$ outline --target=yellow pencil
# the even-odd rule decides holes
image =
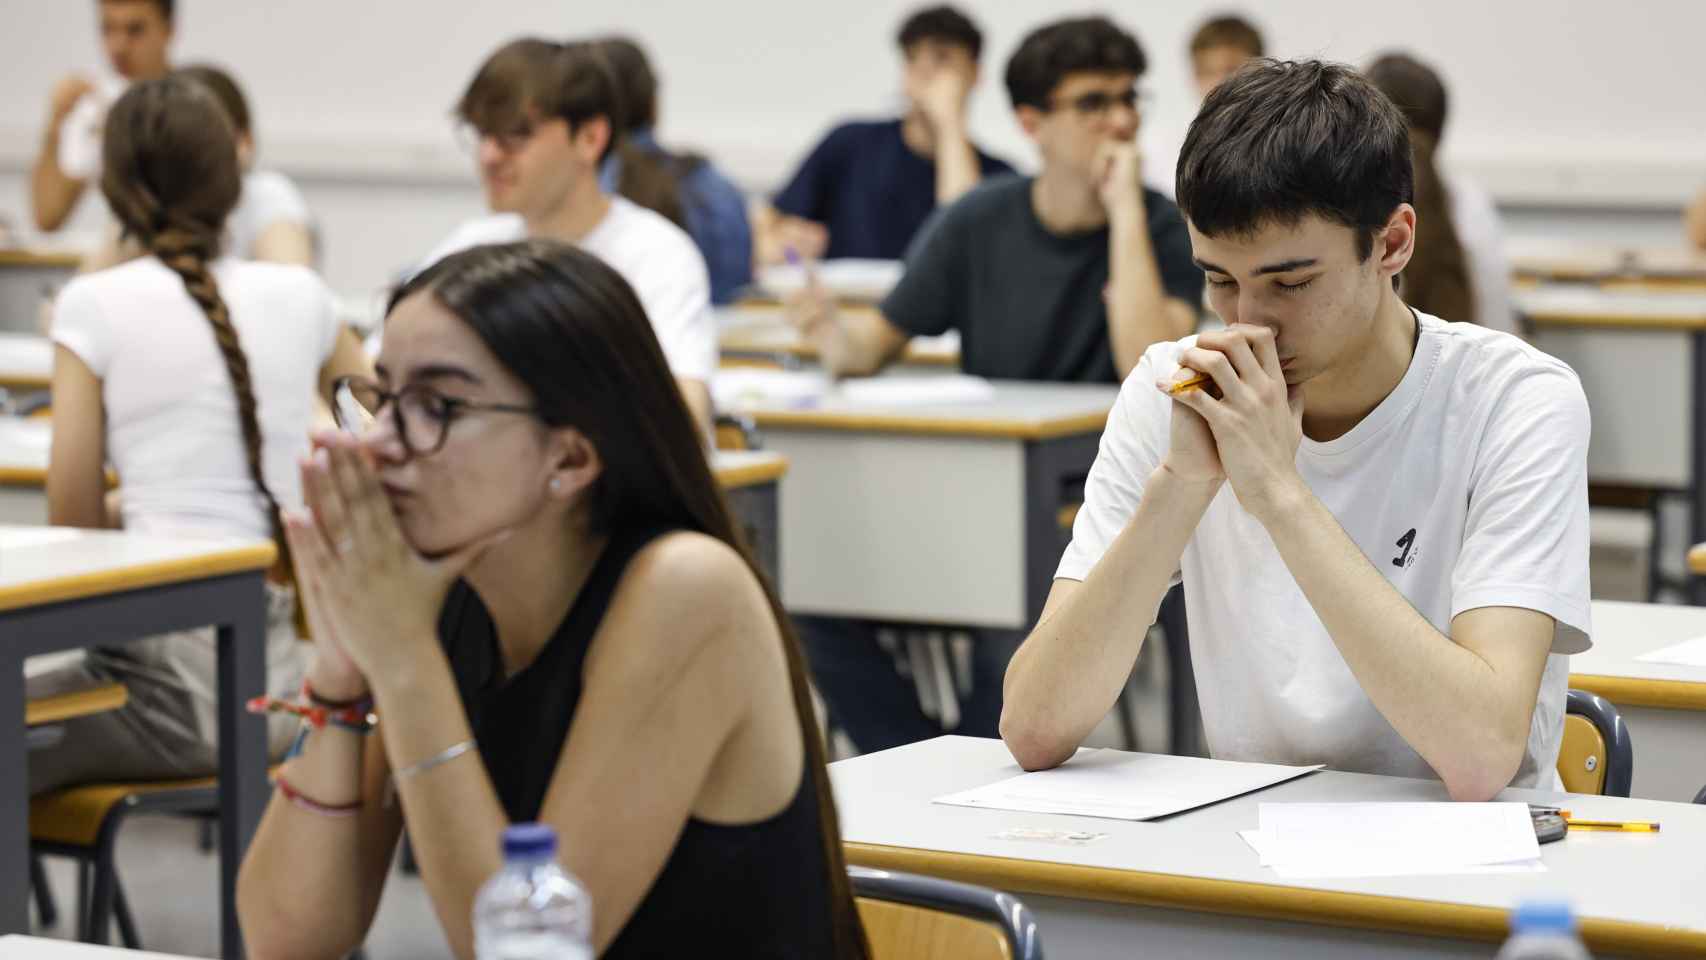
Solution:
[[[1656,821],[1615,821],[1566,819],[1567,826],[1571,829],[1628,832],[1660,832],[1660,823]]]
[[[1202,373],[1197,373],[1186,379],[1174,382],[1168,388],[1168,395],[1176,395],[1188,390],[1200,388],[1211,381],[1209,375]]]

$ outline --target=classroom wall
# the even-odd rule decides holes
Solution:
[[[179,60],[215,59],[236,69],[255,103],[263,161],[297,177],[321,218],[330,280],[341,290],[369,288],[424,251],[455,222],[479,208],[468,159],[454,145],[447,110],[474,67],[498,42],[526,32],[562,36],[621,30],[641,36],[661,69],[664,140],[708,150],[749,190],[772,189],[834,117],[890,113],[899,101],[893,30],[914,3],[891,0],[831,4],[802,0],[642,0],[594,5],[528,0],[487,0],[479,5],[441,0],[302,0],[266,5],[218,0],[180,0]],[[1438,64],[1455,92],[1446,162],[1486,183],[1523,229],[1541,233],[1613,234],[1663,242],[1674,238],[1679,200],[1706,179],[1706,113],[1689,59],[1706,33],[1706,5],[1695,0],[1651,0],[1631,9],[1587,0],[1445,0],[1372,8],[1360,0],[1267,0],[1242,4],[1266,31],[1275,54],[1362,61],[1379,49],[1404,45]],[[0,157],[0,216],[27,223],[26,179],[50,85],[66,70],[99,65],[94,0],[0,0]],[[1195,107],[1184,44],[1199,19],[1229,5],[1214,0],[1104,6],[1139,35],[1153,64],[1143,84],[1154,93],[1144,132],[1145,148],[1164,155],[1180,137]],[[965,4],[986,30],[985,77],[973,105],[972,130],[985,146],[1030,169],[1035,156],[1013,123],[999,79],[1004,60],[1028,28],[1067,11],[1045,0],[987,0]],[[76,223],[84,231],[98,224],[98,204],[86,203]]]

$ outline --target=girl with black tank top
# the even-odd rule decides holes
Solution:
[[[591,891],[597,951],[611,958],[695,951],[742,957],[865,957],[801,660],[784,615],[739,540],[657,342],[633,292],[611,268],[566,245],[532,241],[457,253],[413,279],[393,297],[375,382],[342,383],[335,411],[347,434],[316,437],[317,454],[301,466],[310,511],[285,518],[318,650],[305,694],[326,703],[372,702],[376,728],[331,725],[305,733],[245,858],[238,890],[244,933],[258,954],[343,955],[360,944],[376,907],[399,832],[406,822],[426,886],[454,952],[471,957],[473,894],[500,864],[499,835],[508,823],[538,820],[558,829],[562,861]]]

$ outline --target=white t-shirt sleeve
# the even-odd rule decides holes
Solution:
[[[1177,357],[1183,346],[1179,343],[1161,343],[1149,348],[1122,386],[1100,441],[1098,454],[1086,481],[1083,504],[1074,522],[1072,538],[1057,569],[1056,578],[1082,581],[1100,560],[1111,543],[1133,516],[1143,496],[1144,484],[1165,455],[1170,432],[1171,402],[1157,391],[1154,382],[1177,371]]]
[[[1556,621],[1552,653],[1581,653],[1590,646],[1589,533],[1586,463],[1591,424],[1588,404],[1578,381],[1571,372],[1550,365],[1530,370],[1505,388],[1484,430],[1471,479],[1471,492],[1462,545],[1452,577],[1452,618],[1469,609],[1492,606],[1518,607],[1546,614]]]
[[[78,277],[63,287],[55,299],[51,329],[51,339],[77,355],[97,378],[105,378],[112,354],[112,333],[109,321],[91,285]]]
[[[257,236],[273,225],[279,223],[309,224],[311,218],[307,204],[301,192],[287,176],[271,171],[257,171],[245,178],[243,192],[240,203],[251,209],[251,222]]]
[[[676,245],[668,263],[646,273],[644,285],[635,289],[653,327],[671,372],[677,377],[709,382],[718,362],[718,346],[715,320],[711,311],[708,272],[702,256],[689,240]]]
[[[60,128],[57,161],[62,173],[73,179],[86,181],[95,177],[100,172],[102,152],[102,138],[107,102],[99,92],[92,92],[80,98],[67,115]]]

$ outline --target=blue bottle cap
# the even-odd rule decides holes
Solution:
[[[557,846],[557,839],[554,829],[547,825],[536,823],[515,824],[505,829],[502,839],[503,854],[507,858],[538,858],[554,856]]]
[[[1552,932],[1573,933],[1575,929],[1573,913],[1568,903],[1557,901],[1530,901],[1519,904],[1511,914],[1511,927],[1514,932]]]

